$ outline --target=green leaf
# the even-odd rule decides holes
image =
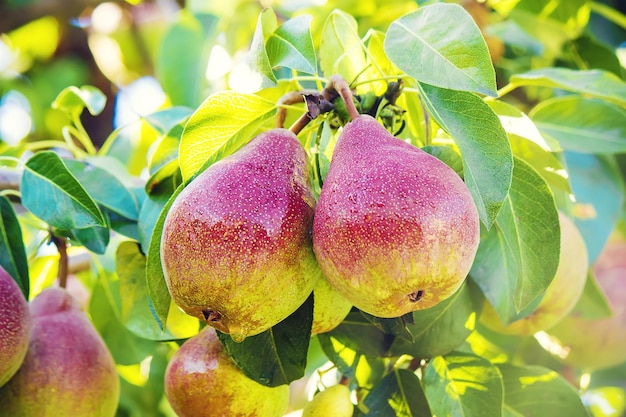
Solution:
[[[73,175],[69,171],[59,156],[51,151],[44,151],[35,154],[26,162],[21,183],[22,204],[32,213],[53,227],[66,230],[73,229],[81,229],[94,226],[107,227],[104,216],[94,201]]]
[[[574,195],[576,199],[574,221],[584,239],[587,249],[590,265],[594,262],[615,226],[622,210],[622,205],[624,201],[624,188],[619,169],[610,157],[569,152],[564,153],[567,170]]]
[[[590,273],[587,277],[586,283],[582,294],[577,303],[569,314],[569,315],[583,318],[589,320],[593,320],[607,318],[612,316],[613,312],[603,291],[599,286],[594,276]]]
[[[198,333],[199,327],[199,321],[195,318],[182,313],[176,316],[177,320],[172,320],[172,315],[168,316],[167,327],[163,331],[159,326],[153,315],[150,305],[150,299],[145,279],[146,267],[146,257],[141,253],[138,243],[127,241],[121,243],[117,248],[115,260],[117,273],[119,277],[119,286],[121,305],[121,321],[125,327],[136,335],[146,339],[163,341],[188,338]]]
[[[134,220],[138,220],[138,203],[134,195],[109,171],[94,165],[86,161],[66,160],[65,164],[70,173],[77,178],[80,183],[97,203],[118,214],[129,219]]]
[[[506,407],[512,411],[524,416],[540,415],[553,416],[588,416],[579,395],[574,388],[555,371],[540,366],[518,366],[510,364],[499,364],[498,367],[502,375],[502,380],[504,384],[504,399]]]
[[[9,199],[4,196],[0,196],[0,266],[13,278],[20,288],[26,299],[28,301],[30,288],[28,262],[24,245],[21,228],[15,211]]]
[[[600,98],[619,105],[626,105],[626,83],[613,73],[601,70],[576,70],[565,68],[542,68],[524,73],[512,75],[509,82],[515,87],[524,86],[536,86],[562,89],[594,97]]]
[[[231,357],[247,376],[264,385],[273,387],[289,383],[304,376],[313,317],[313,296],[311,296],[294,313],[270,329],[258,335],[248,337],[242,342],[238,343],[233,341],[230,335],[218,332],[218,336],[224,345],[226,350]]]
[[[626,110],[610,103],[597,99],[588,99],[574,95],[572,96],[560,97],[547,100],[534,107],[529,114],[541,132],[545,135],[554,138],[564,149],[586,153],[622,153],[626,151]]]
[[[463,159],[465,181],[472,194],[482,222],[487,228],[491,227],[508,193],[513,169],[513,159],[508,138],[497,116],[484,101],[472,93],[443,89],[420,83],[421,96],[429,112],[440,126],[452,137],[459,148]]]
[[[62,111],[72,117],[78,117],[86,107],[91,115],[96,116],[102,112],[106,104],[106,97],[102,91],[93,86],[86,85],[79,88],[75,86],[67,87],[60,92],[52,104],[52,108]]]
[[[153,231],[164,208],[170,196],[158,196],[156,197],[147,197],[142,203],[141,208],[139,213],[138,226],[139,241],[143,252],[148,253]]]
[[[393,335],[386,334],[363,315],[360,311],[353,309],[339,326],[329,332],[317,335],[321,342],[328,341],[339,346],[346,347],[357,353],[369,357],[388,356],[390,344],[393,340]]]
[[[185,126],[180,125],[176,125],[162,136],[154,146],[154,150],[148,163],[148,171],[152,176],[156,175],[158,171],[164,169],[170,173],[178,169],[178,155],[181,137]],[[153,187],[146,184],[146,189],[150,191]]]
[[[200,170],[232,153],[250,140],[255,132],[262,124],[275,115],[277,104],[256,95],[238,93],[233,91],[223,91],[211,95],[196,111],[190,118],[183,132],[179,152],[179,162],[185,184]]]
[[[430,361],[425,371],[423,380],[425,388],[425,393],[433,413],[438,416],[489,417],[500,417],[502,412],[504,392],[501,376],[497,367],[487,360],[472,354],[460,352],[455,352],[448,355],[436,357]]]
[[[390,416],[401,417],[406,417],[421,416],[428,417],[432,416],[427,400],[418,377],[410,371],[405,369],[395,369],[373,387],[365,399],[363,404],[368,408],[367,417],[386,417]]]
[[[143,117],[144,120],[160,134],[164,135],[177,126],[182,126],[193,112],[195,109],[183,106],[174,106],[169,108],[155,112]]]
[[[480,289],[472,283],[466,282],[455,294],[432,308],[413,312],[413,322],[406,325],[408,332],[412,335],[413,341],[405,338],[396,338],[391,346],[390,353],[394,355],[407,354],[419,358],[430,358],[448,353],[460,346],[474,329],[483,304],[483,298]]]
[[[487,45],[478,27],[471,16],[459,4],[435,3],[418,9],[392,22],[386,33],[385,50],[391,61],[399,68],[419,82],[449,89],[480,93],[496,97],[497,96],[494,70]]]
[[[74,229],[70,231],[71,237],[79,244],[84,246],[91,251],[98,254],[104,254],[108,245],[110,238],[110,231],[108,227],[95,226],[81,229]]]
[[[301,15],[288,20],[272,33],[266,43],[265,48],[272,66],[275,67],[280,66],[285,67],[306,73],[312,74],[317,72],[317,59],[310,29],[312,18],[310,15]]]
[[[507,324],[521,317],[519,313],[545,291],[555,275],[559,260],[560,248],[560,229],[557,211],[552,193],[543,179],[527,164],[519,159],[515,159],[513,178],[509,195],[498,216],[494,227],[488,232],[481,234],[481,241],[470,275],[481,288],[486,297],[497,312],[503,323]]]
[[[257,24],[249,50],[245,57],[238,62],[232,69],[229,79],[229,87],[242,93],[253,93],[266,88],[272,87],[277,85],[277,80],[273,72],[272,65],[268,56],[268,51],[266,51],[265,40],[268,35],[274,31],[277,25],[277,19],[274,11],[270,8],[266,8],[261,11],[257,21]]]

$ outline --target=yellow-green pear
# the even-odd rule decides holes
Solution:
[[[323,333],[330,331],[337,327],[346,317],[352,308],[352,304],[330,286],[326,279],[323,278],[318,280],[314,288],[314,305],[312,331],[312,335]]]
[[[505,326],[498,317],[496,312],[490,304],[486,302],[480,318],[482,324],[495,331],[506,334],[530,335],[542,330],[550,329],[564,318],[572,310],[579,299],[585,286],[588,270],[588,258],[586,246],[581,234],[572,220],[564,214],[559,211],[559,217],[561,233],[560,242],[560,255],[559,262],[555,276],[545,292],[543,297],[536,309],[529,315]]]
[[[0,266],[0,387],[6,383],[17,371],[21,365],[25,357],[27,350],[29,341],[31,326],[31,321],[27,302],[18,285],[8,273]]]
[[[120,390],[120,384],[114,361],[102,339],[78,303],[66,290],[56,287],[49,287],[32,300],[29,305],[32,321],[31,337],[27,353],[22,366],[10,381],[0,389],[0,410],[5,416],[24,417],[112,417],[116,415]]]
[[[246,376],[230,358],[219,340],[215,331],[212,327],[207,326],[195,336],[187,340],[174,355],[168,365],[165,375],[165,394],[172,407],[179,417],[281,417],[287,409],[289,400],[289,389],[287,385],[268,387],[260,384]]]
[[[329,416],[338,417],[351,417],[353,414],[354,406],[350,398],[350,390],[346,385],[340,384],[339,384],[327,388],[316,394],[311,401],[306,404],[302,413],[302,417],[325,417]]]

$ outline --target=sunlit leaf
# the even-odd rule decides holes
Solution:
[[[455,352],[448,355],[437,357],[430,361],[425,371],[424,378],[425,393],[434,415],[455,415],[467,417],[498,417],[502,415],[503,397],[503,387],[500,373],[496,367],[487,360],[471,354],[459,352]]]
[[[12,204],[8,198],[1,196],[0,199],[0,266],[13,278],[20,288],[26,299],[28,300],[30,288],[28,262],[24,245],[21,228],[16,214]]]
[[[143,117],[145,121],[162,135],[166,134],[172,129],[178,125],[182,125],[187,120],[194,110],[191,108],[183,106],[176,106],[155,112]]]
[[[74,86],[67,87],[60,92],[52,104],[52,108],[60,110],[73,117],[78,117],[86,107],[91,115],[96,116],[102,112],[106,103],[106,96],[96,87],[87,85],[79,88]]]
[[[417,81],[439,87],[497,96],[494,70],[487,45],[478,27],[470,15],[459,4],[435,3],[418,9],[392,22],[387,31],[385,42],[385,50],[393,63]]]
[[[316,54],[310,30],[312,17],[309,15],[301,15],[288,20],[275,30],[269,37],[266,43],[265,48],[270,61],[273,67],[281,66],[312,74],[317,72],[317,65]]]
[[[613,312],[604,293],[598,284],[594,276],[590,273],[587,278],[583,292],[577,303],[569,314],[575,316],[590,320],[607,318],[612,316]]]
[[[367,416],[378,417],[385,417],[389,416],[402,417],[408,417],[419,416],[430,417],[432,414],[420,382],[416,375],[408,370],[402,369],[395,369],[379,382],[369,393],[364,401],[364,404],[368,410]]]
[[[95,226],[106,227],[107,225],[102,213],[94,201],[67,168],[59,156],[52,151],[43,151],[34,155],[26,162],[21,183],[22,204],[32,213],[52,226],[61,229],[80,229]]]
[[[491,230],[481,233],[481,241],[470,275],[476,281],[491,304],[496,310],[503,323],[509,323],[519,317],[520,312],[544,292],[554,277],[559,260],[560,248],[560,230],[557,210],[552,193],[543,179],[528,164],[516,158],[510,192]]]
[[[203,166],[207,166],[228,155],[252,139],[251,135],[265,122],[275,114],[277,104],[255,95],[238,93],[233,91],[226,91],[213,94],[203,103],[189,119],[182,136],[179,152],[179,162],[184,181],[188,182]]]

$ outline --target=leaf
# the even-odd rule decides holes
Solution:
[[[86,162],[74,160],[66,160],[65,164],[70,173],[77,179],[95,201],[110,210],[122,216],[132,220],[138,220],[138,203],[134,195],[113,175],[105,169]]]
[[[27,300],[29,299],[30,283],[28,262],[24,245],[21,228],[15,211],[9,199],[4,196],[0,196],[0,265],[16,282]]]
[[[51,105],[53,109],[61,110],[72,118],[78,117],[86,107],[91,115],[95,116],[99,114],[103,111],[106,104],[106,97],[102,91],[93,86],[86,85],[81,87],[71,86],[64,89],[59,93]]]
[[[170,314],[168,318],[166,329],[162,330],[153,316],[145,277],[146,265],[146,257],[141,253],[137,242],[125,241],[118,246],[115,259],[116,269],[119,279],[119,286],[121,305],[120,318],[125,327],[136,335],[145,339],[163,341],[188,338],[198,333],[199,327],[199,322],[196,318],[183,314],[177,315],[178,323],[174,323]]]
[[[96,226],[105,227],[107,226],[104,216],[94,201],[76,179],[68,170],[59,156],[51,151],[43,151],[37,153],[26,162],[21,183],[22,204],[32,213],[53,227],[66,230],[73,229],[81,229]]]
[[[407,354],[419,358],[430,358],[448,353],[460,346],[475,328],[477,317],[481,310],[484,300],[478,287],[471,283],[466,282],[455,294],[432,308],[413,312],[413,323],[407,323],[407,330],[412,335],[413,341],[405,338],[395,338],[390,350],[391,355]]]
[[[571,185],[576,201],[574,208],[574,221],[584,239],[587,249],[590,265],[596,259],[616,224],[621,212],[624,199],[624,190],[619,169],[609,157],[571,152],[564,152],[565,162]]]
[[[275,115],[276,107],[275,103],[255,95],[238,93],[233,91],[223,91],[211,95],[194,113],[190,118],[183,132],[179,152],[179,162],[185,184],[201,169],[232,153],[237,149],[252,139],[252,135],[262,124]]]
[[[277,25],[277,19],[274,11],[270,8],[266,8],[261,11],[258,18],[256,27],[248,53],[238,62],[234,65],[229,78],[229,87],[242,93],[253,93],[266,88],[272,87],[277,85],[277,80],[273,72],[272,65],[265,46],[265,40],[268,35],[274,31]]]
[[[246,375],[261,384],[273,387],[289,383],[304,376],[308,348],[311,335],[311,329],[313,317],[313,297],[311,296],[294,313],[270,329],[258,335],[248,337],[239,343],[233,341],[229,335],[217,331],[218,336],[230,356]]]
[[[151,237],[160,215],[170,196],[158,196],[156,197],[147,197],[142,203],[137,224],[138,228],[139,241],[143,252],[148,254]]]
[[[423,379],[426,397],[434,414],[439,416],[450,415],[468,417],[500,417],[502,413],[503,399],[504,394],[501,376],[497,367],[487,360],[469,353],[455,352],[448,355],[436,357],[430,361],[425,371]]]
[[[391,61],[399,68],[419,82],[443,88],[479,93],[497,97],[495,74],[487,45],[478,27],[471,16],[458,4],[435,3],[420,8],[392,22],[387,31],[385,41],[385,50]]]
[[[194,111],[192,108],[183,106],[175,106],[155,112],[143,117],[144,120],[160,134],[163,135],[169,132],[170,130],[179,125],[183,125],[189,117]]]
[[[600,98],[619,105],[626,105],[626,83],[611,72],[596,69],[590,70],[576,70],[565,68],[542,68],[524,73],[512,75],[509,82],[515,87],[524,86],[536,86],[562,89],[594,97]]]
[[[427,400],[419,380],[415,374],[405,369],[395,369],[373,387],[365,399],[363,404],[368,408],[367,417],[385,417],[389,416],[404,417],[422,416],[427,417],[432,416]]]
[[[104,254],[108,245],[110,237],[110,231],[108,227],[95,226],[81,229],[75,229],[70,231],[71,237],[79,244],[84,246],[91,251],[98,254]]]
[[[504,386],[504,401],[507,408],[520,415],[527,416],[537,415],[539,411],[541,415],[564,416],[587,416],[585,408],[577,391],[556,372],[547,368],[536,366],[518,366],[510,364],[498,364]]]
[[[583,292],[577,303],[569,314],[569,315],[583,318],[589,320],[593,320],[607,318],[612,316],[613,312],[604,292],[599,286],[595,278],[592,273],[589,272]]]
[[[489,232],[481,233],[481,240],[470,275],[480,287],[490,303],[494,307],[503,323],[507,324],[521,317],[519,313],[545,291],[555,275],[559,260],[560,248],[560,231],[558,215],[553,196],[545,181],[526,163],[516,158],[511,187],[508,198],[496,220],[495,226]]]
[[[178,153],[182,134],[184,130],[184,126],[180,125],[176,125],[165,134],[164,134],[155,145],[150,159],[148,165],[148,170],[151,175],[155,175],[160,170],[169,165],[175,164],[175,168],[178,168]],[[146,185],[146,189],[150,189],[153,188]]]
[[[284,23],[271,34],[267,40],[265,47],[268,56],[273,68],[279,66],[285,67],[306,73],[313,74],[317,72],[317,59],[310,28],[312,19],[311,15],[301,15],[288,20]]]
[[[626,151],[626,110],[612,104],[596,99],[588,99],[578,96],[567,96],[550,99],[542,102],[531,110],[529,115],[542,133],[555,139],[564,149],[586,153],[622,153]]]
[[[472,93],[443,89],[420,83],[421,96],[429,112],[440,126],[452,137],[459,148],[463,159],[464,177],[476,204],[482,223],[489,229],[497,216],[508,193],[513,169],[513,159],[509,142],[505,132],[498,118],[484,101]]]

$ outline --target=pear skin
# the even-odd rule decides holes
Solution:
[[[467,186],[453,170],[433,156],[393,136],[371,116],[361,115],[346,124],[338,139],[330,166],[317,205],[313,229],[314,251],[324,275],[332,286],[357,308],[378,317],[391,318],[436,305],[453,294],[466,278],[474,259],[479,241],[479,219],[477,210]]]
[[[56,287],[49,287],[32,300],[29,304],[32,322],[32,328],[30,342],[24,362],[13,378],[0,389],[0,410],[10,416],[31,417],[54,417],[61,416],[84,417],[112,417],[116,415],[120,390],[119,380],[113,359],[105,344],[87,317],[80,309],[80,305],[66,290]]]
[[[263,332],[293,313],[309,296],[321,274],[313,253],[310,231],[312,225],[315,202],[310,187],[307,157],[295,134],[285,129],[274,129],[259,135],[238,151],[214,164],[200,174],[176,198],[165,220],[161,243],[161,258],[166,281],[173,299],[182,310],[240,341],[246,337]]]
[[[281,417],[287,409],[289,400],[289,387],[285,385],[274,387],[268,387],[260,384],[246,376],[228,356],[212,327],[207,326],[195,336],[187,340],[174,355],[168,365],[165,375],[165,394],[172,407],[179,417]]]
[[[560,242],[560,259],[555,276],[538,305],[532,313],[525,317],[506,325],[502,323],[493,307],[486,301],[480,319],[485,326],[499,333],[517,335],[531,335],[539,331],[550,329],[570,313],[581,296],[585,286],[588,270],[588,256],[586,246],[583,237],[572,220],[559,211],[561,235]]]
[[[336,291],[332,287],[324,278],[319,279],[313,290],[314,296],[314,304],[312,330],[310,334],[314,335],[327,332],[332,330],[338,326],[344,320],[351,310],[352,304]]]
[[[17,372],[23,361],[27,352],[31,328],[31,321],[27,302],[18,285],[8,273],[0,266],[0,388]]]
[[[352,417],[354,410],[354,406],[350,398],[350,391],[347,386],[340,384],[336,384],[316,394],[311,401],[307,403],[303,409],[302,417],[324,417],[328,416],[339,417]]]

